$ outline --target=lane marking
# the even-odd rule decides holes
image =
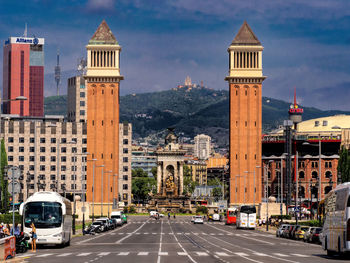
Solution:
[[[97,255],[99,256],[106,256],[110,254],[112,252],[102,252]]]
[[[92,240],[102,237],[106,236],[107,234],[111,234],[109,233],[103,233],[105,234],[100,234],[94,237],[84,240],[78,242],[75,244],[80,244],[85,243]],[[117,228],[114,230],[111,231],[113,232],[120,232],[118,231],[127,226],[127,225],[126,223],[125,225],[121,226],[123,227]]]
[[[222,256],[226,257],[227,256],[231,256],[227,254],[228,253],[222,252],[215,252],[218,256]]]
[[[117,254],[120,256],[125,256],[129,255],[130,252],[121,252]]]
[[[185,252],[178,252],[176,253],[180,256],[187,256],[189,255]]]
[[[159,252],[158,255],[161,256],[168,256],[168,252]]]
[[[148,252],[140,252],[136,255],[141,256],[146,256],[150,253]]]
[[[279,253],[274,253],[272,254],[277,256],[284,257],[288,257],[290,256],[285,254]]]
[[[256,252],[252,254],[255,254],[253,255],[262,256],[269,256],[267,254],[258,252]]]
[[[87,256],[91,254],[91,252],[84,252],[86,253],[81,253],[76,256]]]
[[[62,254],[56,256],[58,257],[63,257],[71,255],[73,253],[64,253]]]
[[[128,235],[115,242],[117,244],[119,244],[124,240],[128,238],[133,234],[139,231],[149,220],[148,218],[141,226],[134,231],[130,233],[126,234]]]
[[[163,235],[161,233],[160,237],[160,241],[158,254],[157,263],[160,263],[161,254],[162,242]],[[163,220],[161,223],[161,231],[159,232],[163,233]]]
[[[45,257],[53,255],[54,254],[49,253],[51,254],[44,254],[36,256],[37,257]]]
[[[303,257],[311,257],[309,255],[295,254],[291,254],[292,256]]]
[[[194,252],[199,256],[209,256],[208,253],[204,252]]]
[[[244,257],[250,256],[248,254],[241,252],[235,252],[233,253],[239,256]]]

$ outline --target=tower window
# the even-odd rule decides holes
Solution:
[[[111,93],[113,96],[113,90],[112,88]]]
[[[102,90],[102,94],[104,94],[104,90]]]
[[[238,121],[236,121],[236,127],[238,127]]]
[[[238,159],[238,155],[236,153],[236,161]]]
[[[103,127],[104,124],[104,121],[102,119],[101,123]]]
[[[101,159],[103,159],[103,152],[101,155]]]
[[[247,160],[247,154],[245,154],[245,160]]]
[[[257,126],[257,122],[255,120],[255,128]]]
[[[92,120],[92,126],[94,126],[94,120]]]
[[[238,90],[236,88],[236,95],[238,95]]]
[[[247,89],[245,89],[245,94],[247,97]]]
[[[245,127],[247,127],[247,121],[245,121]]]

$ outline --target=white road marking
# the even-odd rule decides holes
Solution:
[[[250,256],[248,254],[241,252],[236,252],[233,254],[239,255],[237,256],[245,257]]]
[[[76,243],[79,244],[85,243],[91,240],[95,240],[94,239],[102,237],[108,234],[109,233],[105,233],[103,234],[97,235],[94,237],[78,242]],[[127,224],[126,224],[121,227],[111,231],[116,232],[114,231],[118,232],[120,232],[116,230],[121,230],[123,228],[127,226]]]
[[[140,235],[142,233],[137,232],[139,233],[135,233],[136,235]]]
[[[274,255],[282,257],[289,257],[289,255],[278,253],[273,253]]]
[[[295,254],[291,254],[292,256],[303,257],[311,257],[309,255]]]
[[[156,235],[158,233],[153,233],[151,234]]]
[[[142,234],[148,235],[150,233],[146,232]]]
[[[160,263],[160,259],[161,255],[162,251],[161,253],[162,243],[162,241],[163,235],[160,235],[160,242],[158,254],[157,263]],[[162,233],[163,227],[163,220],[161,223],[161,228],[160,232]]]
[[[223,252],[214,252],[219,256],[229,256],[227,253]]]
[[[146,221],[138,228],[137,229],[126,236],[115,242],[117,244],[119,244],[124,240],[128,238],[133,234],[139,231],[149,220],[148,218],[147,221]]]
[[[56,256],[58,257],[63,257],[71,255],[73,253],[64,253],[62,254]]]
[[[262,256],[267,256],[269,255],[262,253],[256,252],[252,254],[255,254],[253,255]]]
[[[36,256],[37,257],[45,257],[53,255],[54,254],[49,253],[51,254],[44,254]]]
[[[91,254],[91,252],[87,252],[85,253],[81,253],[76,256],[87,256]]]
[[[167,256],[168,254],[168,252],[159,252],[158,255],[161,256]]]
[[[146,256],[150,253],[148,252],[140,252],[136,255],[141,256]]]
[[[185,252],[178,252],[176,253],[180,256],[186,256],[189,255]]]
[[[117,254],[120,256],[125,256],[129,255],[130,252],[121,252]]]
[[[194,252],[199,256],[208,256],[208,253],[204,252]]]
[[[106,256],[110,254],[112,252],[102,252],[97,255],[99,256]]]

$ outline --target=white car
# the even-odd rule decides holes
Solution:
[[[214,221],[220,221],[220,215],[218,213],[214,213],[216,214],[213,214],[212,219]]]
[[[285,229],[290,225],[286,224],[282,224],[276,231],[276,237],[282,237],[282,234]]]
[[[203,217],[201,216],[195,216],[194,219],[193,223],[196,224],[203,224],[204,222]]]

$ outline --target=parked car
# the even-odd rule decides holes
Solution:
[[[121,213],[121,217],[123,224],[126,224],[127,222],[127,217],[122,211]],[[160,216],[159,213],[158,215]]]
[[[295,239],[304,239],[304,236],[306,232],[307,232],[310,227],[305,226],[301,226],[300,228],[296,230],[295,235]]]
[[[310,236],[312,232],[316,227],[311,227],[305,232],[304,236],[303,240],[305,241],[303,242],[310,242]]]
[[[192,223],[197,224],[203,224],[204,223],[203,216],[195,216],[194,222]]]
[[[288,238],[293,239],[295,239],[295,231],[301,226],[297,225],[293,225],[289,233],[289,234]]]
[[[283,230],[282,235],[282,237],[287,238],[289,238],[290,233],[291,229],[292,231],[293,225],[289,225]]]
[[[282,237],[283,231],[289,226],[291,225],[286,224],[282,224],[276,231],[276,237]]]
[[[106,231],[110,229],[110,227],[109,218],[103,217],[99,218],[95,220],[98,221],[102,222],[104,226],[104,230],[102,231]]]
[[[212,221],[221,221],[220,218],[221,220],[220,214],[216,213],[215,212],[212,216]]]
[[[121,211],[113,211],[111,214],[111,218],[121,219],[121,222],[122,224],[127,223],[127,216]],[[156,217],[160,214],[156,211],[150,211],[150,217]]]
[[[320,244],[321,242],[320,236],[322,232],[322,228],[320,227],[318,227],[314,229],[313,230],[310,235],[310,242],[316,243]]]
[[[88,234],[92,234],[99,233],[104,231],[104,226],[102,222],[100,221],[96,221],[91,224],[91,225],[86,228],[85,233]]]
[[[118,224],[117,225],[117,220],[115,218],[111,218],[110,221],[111,224],[113,225],[114,229],[117,228]]]

